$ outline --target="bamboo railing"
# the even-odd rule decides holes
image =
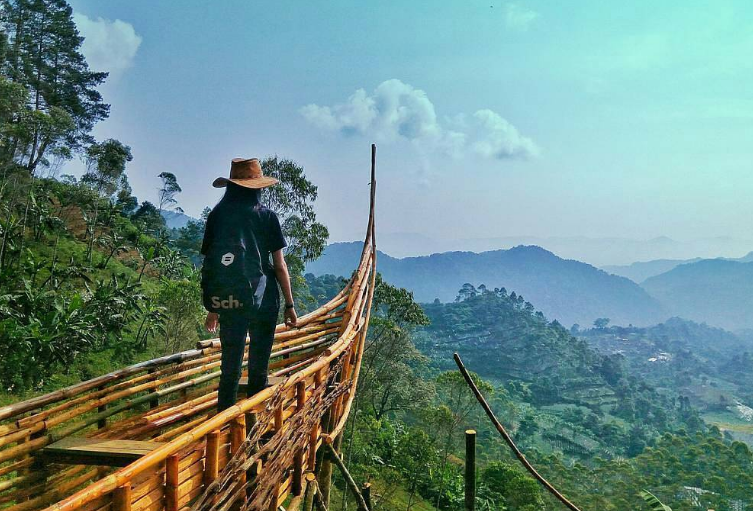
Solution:
[[[275,509],[290,496],[301,497],[303,475],[314,470],[318,450],[323,443],[332,443],[344,428],[356,389],[374,289],[376,266],[374,219],[375,188],[374,163],[375,149],[373,145],[369,220],[362,253],[356,270],[343,290],[322,307],[300,318],[296,328],[277,325],[270,365],[270,375],[284,378],[281,382],[235,404],[221,413],[215,413],[221,354],[219,339],[199,342],[195,349],[144,362],[33,399],[0,408],[0,511],[186,511],[193,505],[207,505],[206,497],[198,498],[229,475],[229,470],[253,458],[253,465],[241,479],[252,499],[241,502],[245,509]],[[123,468],[63,463],[44,453],[45,447],[65,437],[156,441],[155,449]]]

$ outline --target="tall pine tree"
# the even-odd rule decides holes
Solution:
[[[0,73],[6,80],[24,87],[28,93],[26,109],[17,116],[16,128],[3,138],[4,151],[16,163],[34,173],[38,166],[47,166],[49,156],[69,158],[73,151],[78,151],[93,142],[90,132],[96,122],[108,117],[109,105],[105,104],[96,88],[105,80],[108,74],[90,70],[80,50],[83,39],[79,34],[72,18],[72,9],[65,0],[0,0],[0,28],[5,49],[0,54]]]

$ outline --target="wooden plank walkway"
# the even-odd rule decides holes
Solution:
[[[66,437],[44,448],[42,454],[49,462],[68,464],[83,464],[113,466],[125,466],[148,454],[164,444],[163,442],[109,439]]]

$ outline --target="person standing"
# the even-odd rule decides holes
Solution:
[[[259,160],[237,158],[232,160],[229,178],[219,177],[212,183],[215,188],[226,188],[224,196],[208,215],[201,253],[206,258],[214,243],[222,243],[245,228],[250,232],[250,238],[255,240],[261,262],[261,270],[266,279],[262,300],[258,306],[241,310],[229,308],[207,314],[205,326],[208,331],[216,332],[219,323],[221,350],[221,373],[218,394],[218,412],[235,404],[241,375],[247,333],[250,339],[248,346],[248,380],[247,395],[251,396],[267,387],[268,367],[280,305],[280,289],[285,302],[284,316],[286,325],[293,328],[297,322],[290,277],[283,253],[286,244],[277,215],[261,203],[261,189],[277,184],[277,179],[263,175]]]

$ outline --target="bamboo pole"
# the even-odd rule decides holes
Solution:
[[[314,502],[314,496],[317,491],[316,478],[314,474],[310,472],[308,472],[305,477],[306,481],[306,489],[304,499],[303,507],[303,511],[312,511],[313,506]]]
[[[213,482],[218,477],[219,471],[219,449],[220,431],[216,430],[206,435],[206,451],[205,470],[203,480],[204,484],[207,486]]]
[[[348,471],[339,455],[332,445],[327,445],[326,448],[330,457],[335,463],[340,470],[347,485],[355,497],[359,511],[370,511],[357,485]],[[324,498],[326,506],[328,504],[327,499]]]
[[[113,511],[131,511],[131,500],[132,488],[130,482],[129,482],[124,485],[119,487],[114,491],[113,496]]]
[[[200,356],[202,351],[194,349],[139,363],[75,385],[15,404],[5,406],[0,408],[0,421],[47,405],[57,401],[79,395],[84,392],[100,385],[106,384],[129,375],[144,371],[152,367],[169,364],[177,361],[181,361]]]
[[[476,483],[476,431],[471,429],[465,431],[466,447],[465,474],[465,511],[475,511]]]
[[[497,418],[476,385],[471,378],[462,361],[458,354],[454,353],[454,359],[461,373],[477,399],[491,421],[505,441],[511,449],[516,457],[531,475],[543,485],[555,498],[572,511],[580,511],[579,508],[572,503],[544,478],[536,470],[517,447],[512,438]]]
[[[166,511],[178,511],[178,501],[179,497],[178,493],[179,487],[179,472],[180,458],[176,455],[170,455],[166,461],[166,476],[165,499],[165,505]]]

